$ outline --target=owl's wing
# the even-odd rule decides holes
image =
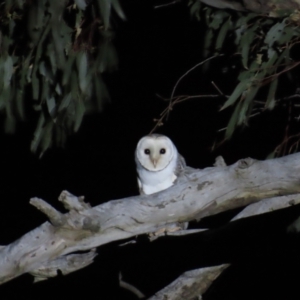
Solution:
[[[178,153],[177,163],[175,171],[175,175],[178,177],[179,175],[183,173],[186,167],[186,163],[184,158]]]
[[[146,194],[143,192],[142,185],[142,184],[138,176],[137,179],[137,180],[140,194],[142,195]]]

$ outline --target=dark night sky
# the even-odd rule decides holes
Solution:
[[[201,53],[204,32],[199,23],[190,20],[187,7],[182,4],[158,10],[152,10],[153,3],[135,0],[129,0],[123,6],[129,21],[124,23],[115,19],[117,34],[115,42],[120,60],[118,71],[104,76],[111,95],[111,103],[105,105],[103,113],[86,117],[79,132],[69,139],[65,149],[50,149],[41,160],[29,151],[30,141],[33,132],[31,123],[20,124],[17,134],[12,136],[1,135],[2,173],[1,177],[0,244],[6,245],[42,223],[47,219],[28,202],[31,197],[41,197],[60,210],[64,211],[60,203],[56,200],[61,191],[66,189],[76,195],[86,195],[86,200],[94,206],[106,201],[138,194],[133,156],[136,144],[140,137],[148,133],[154,125],[153,120],[167,105],[155,95],[170,96],[173,87],[178,78],[189,69],[202,60]],[[24,275],[0,287],[1,299],[46,299],[53,297],[60,299],[67,295],[71,298],[91,298],[97,295],[97,299],[136,299],[132,294],[118,287],[118,272],[122,272],[124,280],[133,284],[149,296],[172,281],[183,272],[195,268],[231,262],[232,266],[216,281],[205,296],[205,300],[230,299],[299,299],[299,237],[295,234],[287,234],[286,227],[300,215],[300,208],[294,207],[262,216],[250,218],[228,225],[228,221],[237,212],[230,212],[202,220],[200,224],[192,223],[193,227],[211,227],[211,231],[199,235],[177,238],[166,237],[149,244],[145,237],[139,237],[137,244],[119,247],[117,242],[97,248],[99,254],[93,265],[65,277],[61,276],[33,285],[31,275]],[[210,151],[217,129],[224,127],[231,112],[217,113],[223,99],[201,99],[183,103],[175,108],[166,124],[160,129],[161,133],[170,136],[189,165],[196,168],[204,168],[212,165],[216,156],[223,155],[228,165],[245,156],[263,160],[282,139],[286,114],[285,110],[276,110],[250,122],[250,127],[237,132],[233,139],[215,151]],[[182,81],[178,93],[193,94],[217,93],[209,82],[215,81],[226,93],[230,93],[236,82],[230,78],[230,72],[225,74],[218,71],[230,61],[227,57],[212,63],[209,72],[204,75],[197,69]]]

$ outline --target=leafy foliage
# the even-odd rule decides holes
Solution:
[[[218,53],[226,49],[228,52],[228,42],[233,41],[230,51],[232,55],[238,53],[242,68],[237,79],[238,81],[235,88],[225,102],[221,110],[234,105],[234,110],[228,123],[225,135],[225,139],[230,139],[237,126],[246,125],[256,105],[255,100],[262,87],[268,90],[261,111],[273,109],[277,103],[276,96],[280,75],[287,74],[294,68],[298,66],[299,62],[295,62],[291,57],[290,53],[294,46],[300,42],[300,31],[298,21],[293,14],[284,14],[285,18],[270,18],[264,15],[260,15],[253,13],[242,13],[213,9],[206,6],[201,6],[200,1],[189,1],[191,15],[199,20],[204,18],[207,28],[204,43],[204,57]]]
[[[41,154],[55,142],[59,145],[63,145],[67,135],[78,130],[85,114],[94,111],[101,110],[103,102],[109,98],[106,88],[101,75],[104,71],[113,71],[117,66],[117,56],[112,41],[114,35],[110,27],[110,20],[112,9],[124,20],[125,17],[118,0],[99,0],[95,1],[81,0],[68,1],[54,0],[10,0],[0,2],[1,41],[0,56],[0,71],[3,75],[0,79],[0,110],[5,112],[6,117],[5,128],[7,132],[14,132],[17,118],[23,120],[34,112],[38,119],[31,148],[34,152],[38,150]],[[25,110],[25,101],[32,104],[33,111]]]

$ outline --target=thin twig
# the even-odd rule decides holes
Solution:
[[[171,102],[174,96],[175,92],[176,89],[181,80],[192,71],[198,67],[211,60],[212,59],[213,59],[217,57],[223,56],[223,54],[220,54],[210,57],[203,61],[197,64],[193,67],[190,69],[179,78],[176,83],[173,89],[171,94],[170,101]]]
[[[300,61],[296,62],[295,62],[290,65],[289,65],[281,71],[277,73],[276,73],[264,78],[265,79],[261,80],[262,85],[264,85],[268,83],[269,83],[270,80],[275,77],[279,77],[282,74],[287,72],[296,67],[300,64]]]
[[[121,287],[130,291],[136,295],[139,299],[141,299],[145,297],[145,295],[137,289],[137,288],[130,284],[122,280],[122,275],[120,271],[119,276],[119,281],[120,287]]]
[[[160,118],[153,120],[157,123],[156,124],[150,132],[150,134],[154,132],[158,127],[163,125],[163,121],[168,114],[174,107],[177,104],[191,99],[200,98],[217,98],[221,96],[219,95],[194,95],[192,96],[180,95],[160,113]],[[158,96],[163,99],[165,99],[161,96]]]
[[[157,9],[165,7],[176,4],[182,1],[180,0],[173,0],[175,1],[171,2],[168,3],[155,6],[154,5],[154,9]]]
[[[297,141],[292,144],[289,150],[289,154],[292,153],[292,150],[294,147],[295,151],[299,148],[299,138]]]
[[[282,155],[286,153],[285,152],[280,150],[282,150],[282,147],[286,147],[285,148],[287,147],[285,146],[291,139],[296,138],[300,138],[300,133],[296,134],[286,137],[287,136],[285,136],[282,142],[276,147],[274,151],[279,155],[282,154]],[[293,143],[291,147],[296,143],[299,143],[299,139],[298,141]]]
[[[212,84],[220,94],[220,95],[225,96],[224,94],[214,82],[214,81],[211,82]]]
[[[260,111],[252,114],[250,115],[249,115],[248,119],[252,118],[261,114],[265,111],[264,109],[260,109]],[[217,132],[221,132],[226,130],[227,128],[228,127],[223,127],[225,128],[222,128],[218,130],[217,131]]]
[[[182,75],[177,81],[175,85],[172,90],[171,97],[168,99],[169,103],[165,110],[160,114],[160,118],[159,119],[155,119],[153,120],[157,123],[156,124],[150,133],[153,133],[157,128],[158,127],[163,125],[163,121],[165,117],[167,117],[169,113],[173,108],[175,105],[182,102],[191,99],[196,98],[221,97],[218,95],[206,95],[186,96],[182,95],[177,97],[173,102],[173,100],[176,89],[181,80],[186,76],[192,71],[210,60],[217,57],[223,56],[223,54],[219,54],[208,58],[194,66]],[[159,95],[157,96],[163,100],[167,100],[165,99]],[[223,96],[222,92],[221,95]]]

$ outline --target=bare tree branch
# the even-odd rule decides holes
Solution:
[[[76,197],[67,192],[63,192],[59,199],[71,209],[68,213],[62,214],[42,200],[36,198],[30,201],[49,217],[52,223],[46,222],[9,245],[0,249],[0,283],[5,282],[24,273],[30,272],[41,278],[47,278],[47,271],[40,271],[49,269],[49,276],[55,275],[55,269],[65,270],[78,269],[87,265],[94,259],[94,252],[76,258],[71,269],[65,267],[74,257],[69,254],[79,251],[86,251],[110,242],[147,233],[155,232],[169,224],[199,219],[224,211],[256,202],[263,199],[283,195],[300,194],[300,153],[284,157],[265,161],[259,161],[248,158],[243,159],[232,165],[226,166],[222,163],[217,166],[199,170],[187,168],[185,174],[179,177],[174,186],[159,193],[148,195],[144,195],[111,201],[92,208],[83,201],[82,197]],[[79,262],[76,267],[77,258]],[[288,203],[292,203],[289,198]]]
[[[169,285],[157,293],[152,297],[149,298],[149,300],[163,300],[167,299],[178,300],[184,299],[187,300],[198,299],[202,299],[202,296],[213,282],[230,264],[223,264],[223,265],[212,267],[203,268],[185,272],[182,275]]]
[[[257,203],[254,203],[248,206],[231,220],[232,221],[237,220],[242,218],[246,218],[252,216],[270,212],[277,210],[300,204],[300,194],[296,194],[294,195],[282,196],[265,199]]]

